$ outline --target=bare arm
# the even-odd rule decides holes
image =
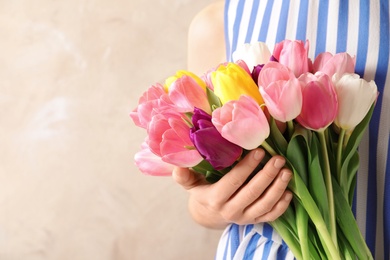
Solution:
[[[190,26],[188,34],[188,70],[198,75],[201,75],[218,64],[226,61],[224,31],[224,19],[223,15],[224,5],[224,1],[218,1],[208,6],[195,16]]]

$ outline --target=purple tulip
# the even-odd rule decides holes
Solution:
[[[211,121],[212,117],[208,114],[200,109],[196,108],[195,107],[194,112],[192,119],[193,126],[190,132],[190,138],[193,143],[201,155],[217,170],[221,170],[232,165],[240,156],[242,152],[242,148],[241,147],[230,142],[223,138]]]
[[[259,75],[261,71],[264,66],[264,64],[260,64],[260,65],[255,66],[251,74],[251,75],[253,79],[257,84],[259,76]]]

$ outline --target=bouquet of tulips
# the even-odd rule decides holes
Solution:
[[[270,156],[278,154],[284,156],[294,175],[288,187],[294,194],[293,202],[281,217],[270,223],[283,238],[297,259],[373,259],[371,254],[359,230],[351,208],[359,162],[358,147],[364,132],[370,120],[378,93],[375,82],[367,82],[355,73],[355,59],[347,53],[321,53],[313,61],[308,57],[309,42],[286,40],[275,45],[272,53],[263,42],[241,45],[233,55],[234,62],[220,64],[200,77],[188,71],[180,71],[162,83],[151,86],[142,96],[137,107],[130,115],[136,125],[147,130],[147,136],[135,158],[136,164],[143,173],[151,175],[170,175],[174,166],[187,167],[204,174],[209,182],[216,182],[253,148],[262,147]]]

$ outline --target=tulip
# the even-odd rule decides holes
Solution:
[[[260,92],[263,98],[267,108],[272,117],[281,122],[286,122],[290,121],[294,119],[301,113],[302,105],[302,93],[301,84],[299,80],[295,78],[287,80],[279,80],[272,83],[267,86],[260,86]]]
[[[211,113],[210,105],[209,105],[206,93],[204,89],[190,76],[184,75],[172,83],[169,90],[169,96],[173,103],[177,106],[179,111],[184,112],[192,112],[195,106],[202,109],[209,113]]]
[[[174,165],[162,161],[161,157],[157,156],[156,154],[152,153],[149,147],[145,141],[141,146],[141,151],[135,154],[135,158],[134,156],[136,166],[137,166],[142,173],[146,175],[157,176],[170,176],[173,170],[174,166]]]
[[[192,167],[201,162],[203,158],[195,148],[189,136],[190,128],[181,117],[170,115],[158,114],[153,117],[148,129],[148,144],[152,152],[161,157],[163,161],[180,167]]]
[[[248,66],[244,60],[237,60],[235,63],[245,70],[250,76],[252,72],[252,71]]]
[[[258,80],[258,84],[259,86],[266,87],[275,82],[280,81],[288,81],[288,80],[296,78],[293,72],[287,67],[277,62],[271,61],[270,61],[261,68],[261,72],[259,74]]]
[[[165,83],[164,87],[167,93],[168,91],[169,93],[172,83],[174,82],[178,79],[184,76],[188,76],[195,80],[201,88],[202,87],[204,91],[206,89],[206,85],[204,81],[199,77],[195,74],[189,71],[183,70],[178,70],[175,75],[167,78],[165,81]]]
[[[338,108],[338,101],[335,88],[330,78],[326,74],[318,73],[314,75],[310,73],[307,73],[302,75],[299,79],[302,83],[302,109],[300,115],[296,119],[300,124],[306,128],[318,131],[321,131],[331,124],[334,120],[337,114]]]
[[[244,60],[247,65],[250,71],[252,71],[254,67],[258,65],[267,63],[270,60],[271,54],[266,44],[262,42],[256,42],[254,43],[246,43],[237,47],[236,51],[232,54],[233,61]]]
[[[265,65],[263,64],[261,65],[259,65],[255,66],[251,74],[252,78],[255,82],[258,82],[258,79],[261,71]]]
[[[210,77],[214,88],[214,92],[221,100],[222,104],[226,103],[231,100],[238,100],[241,95],[247,95],[253,98],[258,104],[262,104],[263,100],[261,96],[258,88],[256,84],[253,80],[251,76],[242,68],[238,65],[234,63],[227,63],[227,65],[220,65],[216,71],[211,72]]]
[[[326,74],[331,78],[337,73],[340,76],[346,73],[354,73],[355,69],[355,58],[353,58],[347,53],[339,53],[333,56],[330,52],[325,52],[318,55],[314,62],[313,67],[314,72],[320,71]]]
[[[221,136],[221,135],[211,121],[212,117],[208,114],[201,110],[196,108],[192,117],[193,127],[191,130],[190,137],[195,146],[199,152],[203,157],[207,161],[212,165],[214,169],[219,170],[225,169],[230,166],[241,156],[242,152],[242,148],[239,146],[230,142]]]
[[[338,98],[339,102],[339,110],[335,120],[335,124],[341,128],[345,130],[349,130],[355,128],[364,118],[370,109],[372,105],[376,100],[378,95],[377,87],[374,81],[368,82],[356,74],[344,74],[337,82],[335,85]],[[337,74],[335,77],[339,77]]]
[[[273,56],[282,64],[286,66],[293,71],[294,75],[298,77],[304,73],[309,72],[311,67],[311,62],[308,56],[309,46],[309,42],[304,43],[303,41],[297,41],[285,40],[276,44],[274,49]]]
[[[164,88],[161,84],[153,85],[147,89],[140,98],[138,104],[137,108],[130,112],[130,116],[135,124],[138,126],[146,129],[151,120],[151,118],[162,110],[173,109],[173,105],[164,89]]]
[[[212,116],[212,122],[224,138],[231,142],[248,150],[254,149],[262,144],[269,135],[270,131],[269,125],[266,117],[263,111],[257,103],[252,98],[245,96],[241,96],[239,100],[235,101],[231,101],[213,111]]]

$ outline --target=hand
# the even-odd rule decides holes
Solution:
[[[201,174],[182,168],[175,168],[173,175],[176,182],[184,187],[190,194],[189,205],[189,209],[195,221],[202,225],[212,228],[224,228],[228,223],[245,224],[251,224],[263,222],[273,221],[285,212],[292,198],[291,192],[286,189],[292,174],[290,170],[283,167],[285,163],[285,159],[280,156],[274,156],[267,163],[249,182],[245,183],[247,179],[263,158],[266,153],[261,149],[257,149],[252,151],[229,172],[216,183],[212,184],[208,183]]]

